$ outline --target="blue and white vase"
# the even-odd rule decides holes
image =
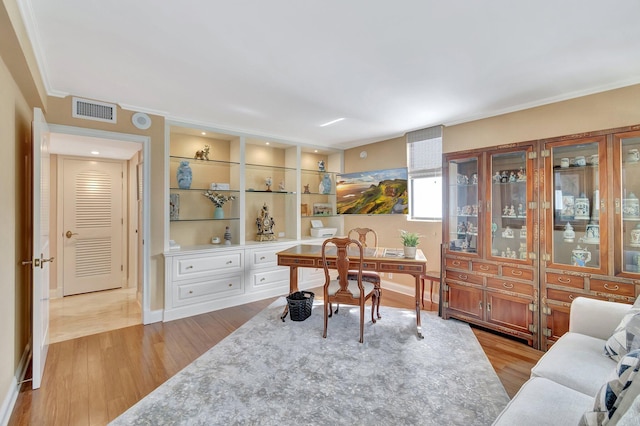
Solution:
[[[191,184],[192,180],[192,171],[189,165],[189,161],[181,161],[179,166],[177,170],[177,177],[178,187],[181,189],[190,189]]]
[[[325,174],[323,178],[320,186],[320,190],[319,192],[323,194],[330,194],[332,189],[332,182],[329,174]]]

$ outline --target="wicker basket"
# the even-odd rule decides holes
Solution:
[[[314,293],[306,291],[298,291],[287,296],[288,308],[290,315],[292,321],[303,321],[311,315],[314,296]]]

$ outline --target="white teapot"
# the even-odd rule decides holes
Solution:
[[[584,267],[591,259],[591,254],[586,248],[582,248],[578,245],[576,249],[572,250],[571,264],[574,266],[579,266]]]

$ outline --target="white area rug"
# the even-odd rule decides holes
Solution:
[[[416,337],[414,311],[381,307],[382,319],[375,324],[365,323],[364,345],[359,343],[358,309],[341,305],[340,313],[330,318],[327,339],[322,338],[323,322],[322,305],[315,305],[311,317],[301,322],[281,321],[279,317],[287,300],[281,298],[113,421],[112,425],[324,425],[335,424],[362,425],[489,425],[506,405],[509,398],[469,326],[456,320],[443,320],[433,313],[422,312],[423,340]],[[368,307],[365,318],[371,318]]]

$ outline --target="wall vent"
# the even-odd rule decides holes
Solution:
[[[72,104],[72,117],[112,123],[116,123],[116,105],[97,101],[73,97]]]

